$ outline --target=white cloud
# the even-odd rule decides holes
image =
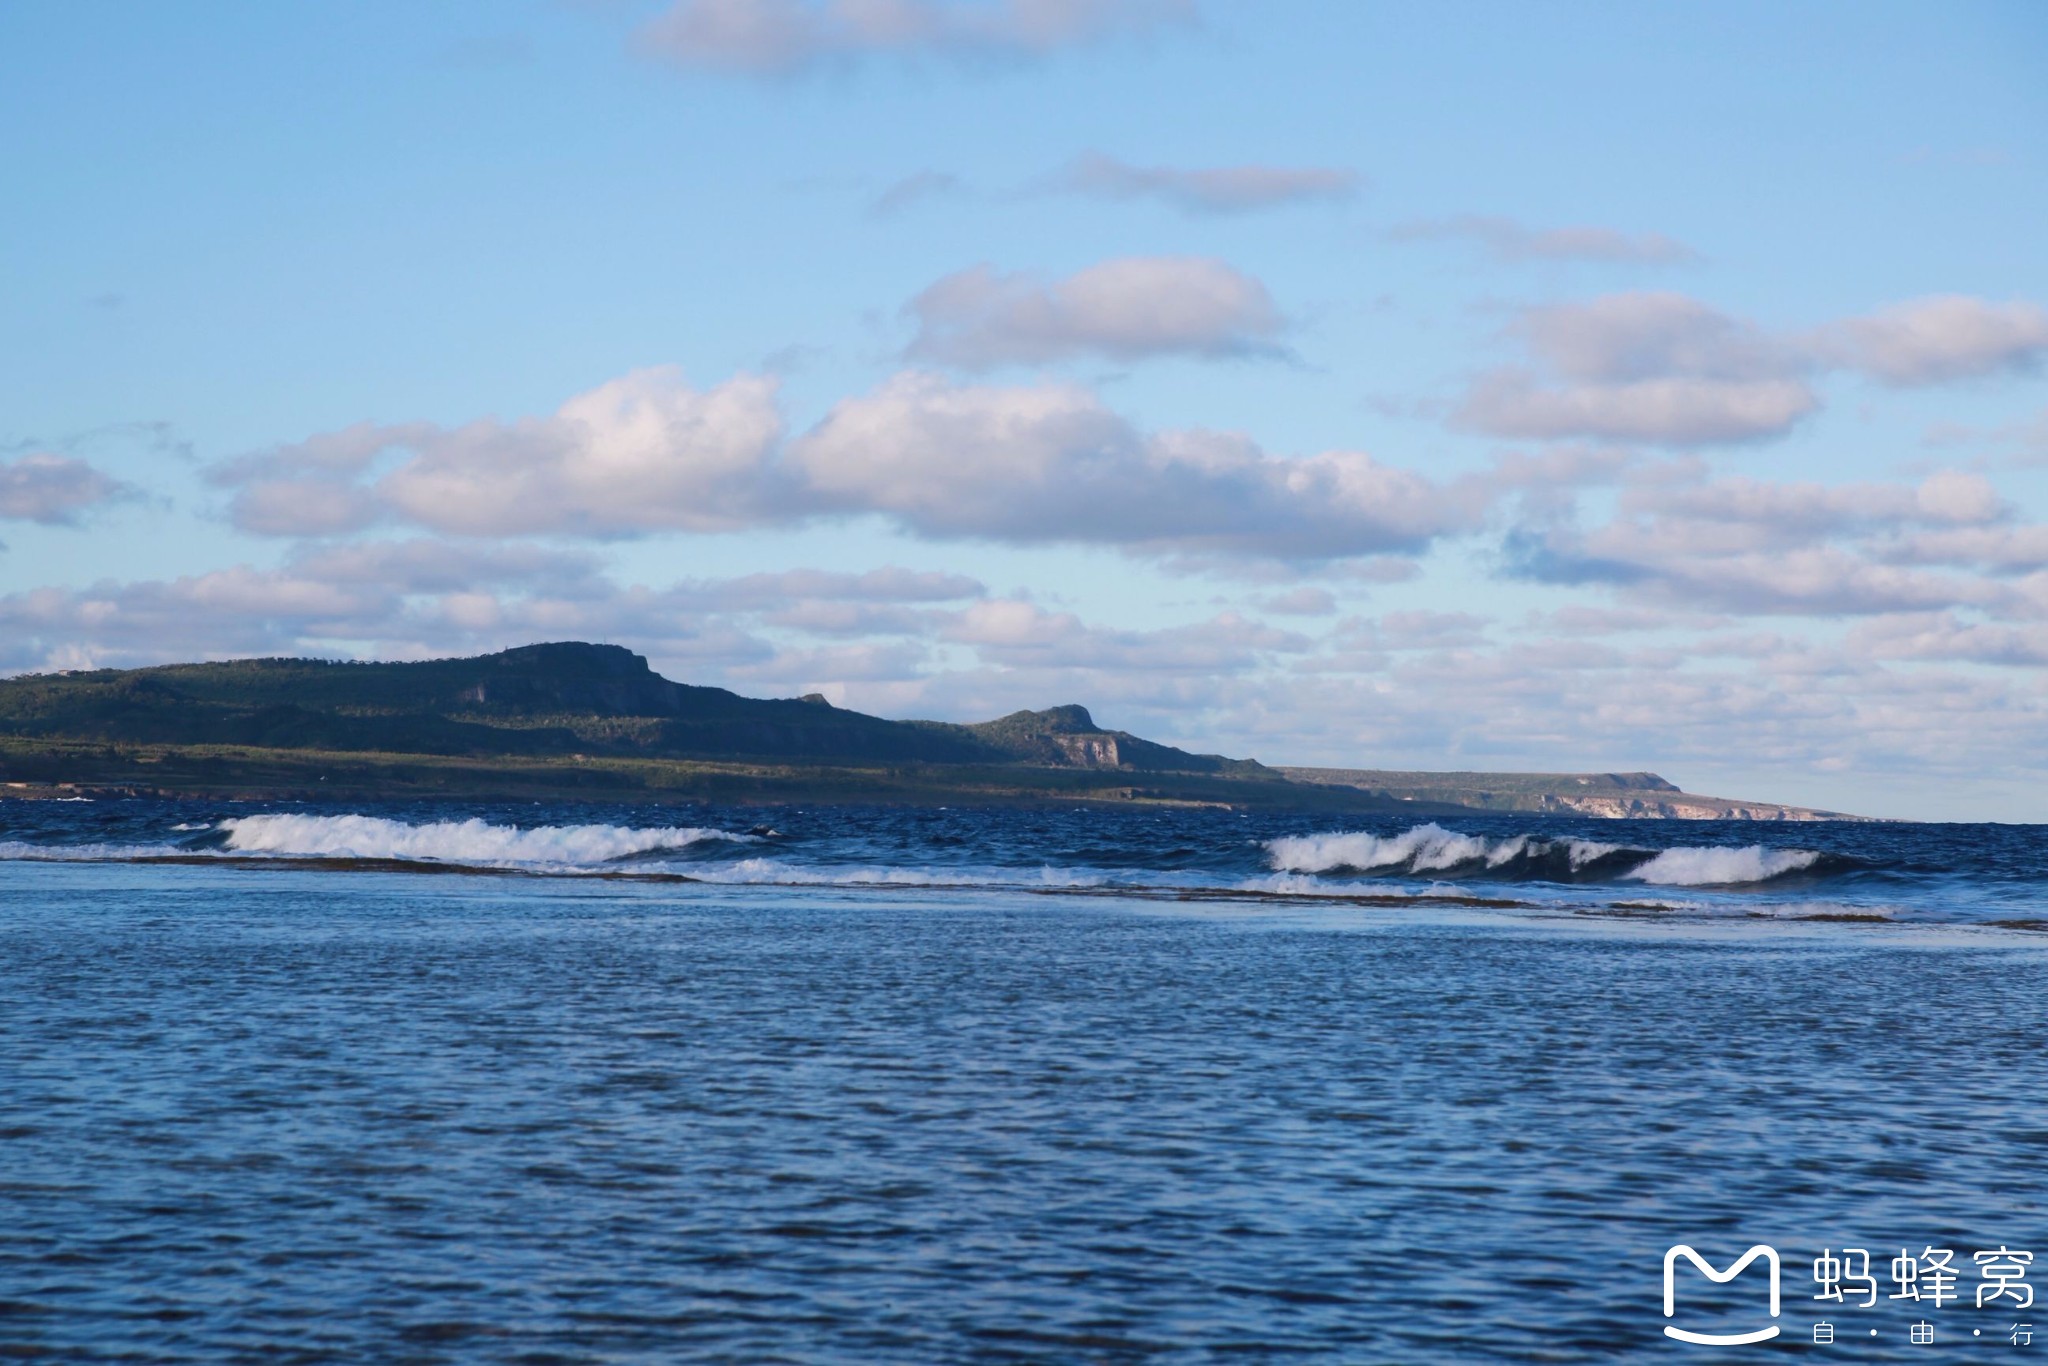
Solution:
[[[1781,436],[1821,405],[1809,379],[1827,368],[1861,370],[1892,386],[1924,385],[2026,368],[2048,355],[2048,311],[2023,302],[1995,303],[1960,295],[1918,299],[1799,334],[1776,335],[1675,292],[1637,292],[1527,309],[1507,331],[1525,349],[1530,363],[1493,368],[1475,378],[1453,413],[1454,424],[1495,435],[1544,439],[1583,438],[1690,446],[1751,441]]]
[[[1645,292],[1603,296],[1589,302],[1530,309],[1510,328],[1539,368],[1508,367],[1488,372],[1475,381],[1454,415],[1459,424],[1496,435],[1535,438],[1579,437],[1685,446],[1761,439],[1781,435],[1820,404],[1803,378],[1804,358],[1755,328],[1677,293]]]
[[[1688,484],[1651,484],[1624,489],[1613,520],[1583,532],[1566,524],[1516,530],[1507,541],[1511,574],[1564,586],[1598,584],[1663,605],[1738,613],[1830,617],[1936,610],[1964,606],[1995,612],[2018,611],[2022,601],[2016,590],[1978,572],[1939,572],[1902,565],[1960,563],[1962,552],[2009,556],[2001,568],[2025,568],[2018,555],[2036,544],[2010,524],[2017,514],[1980,475],[1943,470],[1915,484],[1818,485],[1731,478]]]
[[[919,331],[907,354],[972,369],[1014,364],[1036,364],[1087,354],[1129,359],[1171,354],[1225,356],[1270,352],[1284,323],[1263,284],[1220,261],[1198,257],[1131,257],[1105,261],[1055,281],[980,265],[946,276],[920,293],[905,309],[918,320]]]
[[[662,530],[716,531],[752,524],[775,502],[767,471],[768,457],[783,432],[772,377],[740,376],[705,392],[694,390],[671,367],[633,372],[568,401],[553,418],[509,424],[487,420],[442,433],[410,462],[382,480],[378,489],[395,510],[422,524],[457,533],[497,535],[542,531],[609,533]]]
[[[1476,527],[1491,496],[1483,480],[1440,483],[1348,450],[1290,458],[1266,453],[1242,435],[1199,431],[1143,434],[1078,384],[962,385],[928,372],[902,372],[870,394],[842,401],[811,431],[785,444],[770,380],[743,376],[704,392],[692,388],[673,370],[647,370],[601,386],[545,417],[348,431],[226,463],[213,472],[218,482],[245,480],[231,506],[243,530],[320,537],[387,521],[473,537],[552,534],[595,538],[796,524],[832,515],[878,515],[921,537],[1109,545],[1153,556],[1253,557],[1290,564],[1419,551],[1440,537]]]
[[[1995,573],[2032,572],[2048,568],[2048,524],[1981,526],[1900,533],[1873,543],[1873,552],[1879,559],[1900,563],[1975,565]]]
[[[394,606],[388,593],[270,574],[241,566],[197,576],[124,584],[102,583],[83,589],[44,588],[0,596],[0,670],[35,668],[59,657],[100,666],[279,652],[279,646],[308,639],[330,625],[382,616]]]
[[[1874,658],[1954,661],[2007,666],[2036,667],[2048,663],[2048,626],[2040,623],[2012,626],[1968,620],[1954,611],[1886,615],[1861,624],[1846,639],[1845,644]]]
[[[1681,242],[1656,232],[1630,233],[1598,226],[1568,226],[1541,230],[1501,216],[1466,215],[1449,218],[1417,221],[1394,229],[1393,237],[1404,240],[1463,239],[1475,242],[1499,260],[1514,263],[1569,260],[1611,263],[1650,264],[1680,264],[1698,261],[1698,253]]]
[[[247,530],[276,535],[333,535],[389,518],[461,535],[494,536],[546,533],[610,536],[667,530],[720,531],[792,514],[789,491],[777,486],[772,457],[783,431],[772,377],[742,375],[704,392],[691,387],[673,366],[635,371],[568,400],[553,415],[504,421],[487,417],[453,429],[415,422],[389,428],[361,425],[224,464],[213,472],[216,482],[242,483],[231,508],[236,523]],[[403,461],[366,485],[380,456],[402,451]]]
[[[1513,327],[1536,357],[1566,379],[1590,383],[1624,383],[1677,375],[1727,381],[1764,380],[1798,371],[1800,358],[1752,324],[1731,317],[1683,295],[1670,292],[1633,292],[1601,296],[1585,303],[1546,306],[1527,310]]]
[[[47,525],[74,525],[82,512],[132,494],[131,488],[80,459],[47,453],[30,453],[10,462],[0,460],[0,518],[31,521]]]
[[[1933,474],[1916,485],[1863,483],[1836,485],[1730,477],[1686,486],[1633,488],[1625,494],[1621,507],[1629,514],[1659,516],[1693,525],[1709,524],[1734,530],[1745,547],[1804,544],[1848,529],[1896,529],[1910,526],[1981,527],[2007,519],[2014,514],[1986,477],[1947,469]]]
[[[678,0],[640,31],[640,41],[651,53],[686,67],[754,75],[787,75],[822,65],[887,54],[973,60],[1042,58],[1058,51],[1121,36],[1143,36],[1194,18],[1192,0]]]
[[[1994,302],[1962,295],[1938,295],[1908,301],[1822,328],[1813,341],[1817,351],[1836,363],[1865,371],[1889,386],[1918,386],[1985,375],[2032,366],[2048,355],[2048,310],[2024,301]]]
[[[1788,380],[1732,381],[1684,377],[1550,387],[1523,371],[1497,371],[1476,382],[1456,412],[1460,424],[1492,435],[1526,438],[1589,438],[1686,446],[1744,442],[1780,436],[1819,406],[1819,399],[1802,381]]]
[[[1143,436],[1078,385],[960,386],[930,374],[901,374],[872,395],[844,401],[791,449],[790,462],[814,497],[848,511],[882,511],[919,535],[1036,543],[1098,543],[1147,552],[1252,555],[1294,561],[1330,559],[1420,548],[1438,537],[1477,526],[1487,495],[1475,484],[1442,485],[1352,451],[1289,459],[1265,453],[1244,437],[1202,431]]]
[[[1194,213],[1236,213],[1307,201],[1341,199],[1355,194],[1364,184],[1361,175],[1342,168],[1248,165],[1202,168],[1181,168],[1133,165],[1095,151],[1079,157],[1052,181],[1053,188],[1108,199],[1155,198]]]

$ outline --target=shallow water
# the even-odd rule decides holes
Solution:
[[[2048,939],[1980,926],[1578,916],[1563,904],[1530,910],[1037,894],[1009,888],[801,887],[9,861],[0,873],[0,1352],[74,1361],[1168,1360],[1585,1361],[1720,1357],[1662,1338],[1661,1256],[1686,1241],[1721,1265],[1755,1241],[1784,1253],[1786,1347],[1824,1316],[1857,1338],[1842,1360],[1954,1360],[1904,1341],[1915,1318],[1986,1351],[2016,1316],[1969,1305],[1814,1308],[1809,1263],[1826,1248],[1956,1247],[1968,1296],[1974,1249],[2045,1250],[2041,1040],[2048,1021]],[[1691,1281],[1687,1322],[1749,1326],[1756,1297],[1716,1305]]]

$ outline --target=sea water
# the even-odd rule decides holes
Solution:
[[[1038,812],[101,802],[0,804],[0,1354],[68,1361],[1584,1361],[1722,1358],[1664,1332],[1781,1330],[1770,1344],[1850,1361],[2025,1360],[2034,1271],[1987,1277],[2047,1248],[2048,830],[2022,827],[1571,822],[1520,816],[1431,822],[1184,810]],[[1781,1313],[1769,1318],[1756,1268],[1719,1287],[1686,1267],[1667,1318],[1663,1261],[1680,1244],[1723,1269],[1756,1244],[1780,1258]],[[1945,1301],[1926,1293],[1936,1265],[1955,1268]]]

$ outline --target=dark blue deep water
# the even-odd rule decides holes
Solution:
[[[1792,1353],[1842,1361],[2025,1361],[2048,1352],[2048,1305],[2021,1305],[2042,1267],[1981,1309],[1978,1252],[2048,1254],[2048,830],[2017,827],[1556,822],[1532,817],[1416,823],[1203,813],[271,807],[126,802],[0,804],[0,1359],[172,1362],[1718,1361]],[[1758,1242],[1782,1254],[1783,1313],[1769,1320],[1756,1268],[1720,1291],[1691,1273],[1678,1317],[1664,1317],[1661,1259],[1678,1242],[1723,1265]],[[1959,1300],[1895,1300],[1894,1258],[1951,1251]],[[1814,1261],[1866,1250],[1877,1303],[1815,1301]],[[1719,1332],[1779,1325],[1779,1340],[1733,1353],[1666,1340],[1666,1322]]]

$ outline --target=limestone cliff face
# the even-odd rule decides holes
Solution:
[[[1064,758],[1066,763],[1078,767],[1101,768],[1119,768],[1123,766],[1116,736],[1112,734],[1076,734],[1047,736]]]
[[[1812,821],[1845,819],[1839,814],[1786,806],[1685,795],[1649,799],[1631,796],[1584,796],[1560,794],[1544,794],[1537,809],[1558,814],[1572,814],[1608,819],[1750,820],[1785,821]]]
[[[1810,821],[1859,819],[1840,813],[1687,793],[1657,774],[1644,772],[1606,773],[1515,773],[1399,771],[1282,767],[1277,771],[1294,782],[1353,787],[1367,793],[1415,803],[1437,803],[1488,811],[1523,811],[1619,820],[1635,819]]]
[[[1187,752],[1118,731],[1102,730],[1084,706],[1070,704],[1039,711],[1019,711],[994,721],[953,728],[1001,751],[1007,757],[1026,763],[1058,767],[1131,771],[1224,773],[1245,777],[1271,777],[1270,772],[1255,762]]]

